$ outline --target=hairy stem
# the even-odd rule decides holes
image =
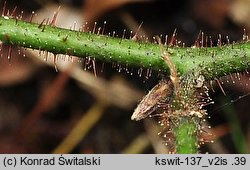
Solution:
[[[126,65],[134,65],[145,68],[152,68],[155,70],[162,70],[168,72],[168,67],[163,61],[161,52],[158,44],[145,43],[137,42],[132,40],[110,37],[103,35],[97,35],[92,33],[80,32],[54,27],[54,26],[30,23],[4,16],[5,17],[0,17],[0,40],[7,43],[14,44],[24,47],[35,49],[44,50],[57,54],[66,54],[81,57],[91,57],[106,62],[117,62]],[[201,71],[207,80],[209,79],[249,68],[250,54],[250,42],[246,42],[239,44],[233,44],[220,47],[206,48],[176,47],[167,49],[170,55],[171,60],[176,67],[181,76],[193,71]]]
[[[176,153],[183,154],[199,153],[198,152],[198,146],[197,127],[197,121],[190,117],[182,117],[179,121],[178,126],[174,127],[174,130],[176,138]]]

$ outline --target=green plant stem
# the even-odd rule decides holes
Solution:
[[[143,67],[144,68],[152,68],[155,70],[159,70],[168,71],[168,66],[163,62],[162,55],[158,44],[145,43],[137,42],[132,40],[110,37],[103,35],[98,35],[91,33],[80,32],[54,27],[54,26],[30,23],[4,16],[5,17],[0,17],[0,40],[4,42],[34,49],[45,50],[57,54],[66,54],[81,57],[91,57],[104,62],[114,62],[126,65]],[[250,42],[246,42],[239,44],[234,44],[220,47],[206,48],[194,48],[188,47],[184,48],[180,47],[168,48],[167,50],[170,54],[171,59],[181,76],[193,71],[201,71],[205,78],[209,79],[249,68],[250,54]]]
[[[178,126],[175,126],[173,130],[174,130],[176,139],[176,153],[183,154],[191,154],[198,153],[198,144],[197,127],[197,123],[195,119],[190,117],[183,117],[178,120],[179,121],[177,125]]]

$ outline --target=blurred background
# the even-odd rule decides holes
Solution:
[[[155,119],[150,118],[137,122],[130,120],[133,111],[140,99],[158,82],[161,77],[157,72],[148,73],[148,71],[140,68],[123,67],[116,63],[102,63],[97,61],[93,64],[88,58],[80,59],[73,57],[58,55],[56,63],[58,71],[54,67],[52,54],[1,44],[0,62],[0,153],[168,153],[168,149],[164,145],[164,139],[157,135],[161,130]],[[228,43],[227,35],[231,42],[238,42],[243,40],[243,36],[247,36],[250,28],[250,0],[102,0],[31,0],[27,1],[15,0],[6,0],[4,14],[10,13],[16,8],[15,13],[22,16],[24,20],[41,23],[43,19],[53,18],[54,12],[59,11],[56,22],[56,26],[77,30],[84,25],[85,29],[90,30],[101,28],[103,34],[109,34],[119,37],[131,38],[141,25],[138,34],[147,36],[150,41],[154,35],[172,35],[177,28],[177,38],[188,46],[193,46],[200,31],[210,37],[215,46],[221,33],[223,43]],[[250,153],[250,110],[249,106],[250,100],[250,79],[247,71],[219,78],[212,83],[210,94],[216,103],[207,107],[210,118],[205,124],[212,127],[208,132],[208,141],[214,141],[214,143],[209,142],[201,146],[201,153]],[[5,1],[0,0],[0,10],[3,11]],[[223,87],[226,97],[219,87],[218,80]]]

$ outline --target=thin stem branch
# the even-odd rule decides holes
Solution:
[[[197,133],[198,135],[197,128],[197,123],[195,119],[188,117],[182,117],[180,121],[179,126],[174,127],[174,130],[176,138],[176,152],[180,154],[185,154],[198,153],[198,138]]]

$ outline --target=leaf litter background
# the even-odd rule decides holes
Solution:
[[[148,119],[138,122],[131,121],[130,117],[140,98],[158,82],[160,77],[155,71],[149,79],[145,69],[140,76],[140,68],[129,68],[121,67],[115,63],[111,64],[95,63],[95,70],[92,61],[82,60],[72,57],[58,56],[57,64],[59,71],[55,70],[52,56],[48,56],[47,62],[43,62],[46,54],[26,49],[22,55],[18,54],[16,47],[2,44],[0,62],[0,153],[168,153],[167,149],[163,144],[164,140],[156,134],[161,130],[154,119]],[[17,13],[24,11],[24,19],[28,20],[34,10],[33,21],[40,22],[45,18],[52,17],[54,12],[60,7],[56,25],[65,28],[77,29],[84,23],[88,23],[86,27],[91,30],[105,27],[104,34],[112,33],[122,38],[124,29],[128,30],[124,37],[130,38],[130,29],[135,33],[142,22],[142,26],[138,33],[146,36],[150,39],[155,35],[166,34],[171,35],[177,28],[177,37],[188,46],[193,46],[201,29],[207,35],[211,36],[215,45],[217,43],[218,35],[222,34],[222,41],[227,42],[226,36],[230,36],[230,41],[242,41],[243,28],[250,29],[249,21],[250,13],[250,0],[164,0],[107,0],[103,1],[93,0],[63,0],[59,1],[32,0],[28,1],[8,0],[6,8],[12,10],[17,5]],[[250,86],[249,76],[246,72],[240,75],[236,74],[219,79],[227,95],[224,96],[217,83],[213,81],[213,89],[210,93],[216,104],[207,108],[211,117],[207,124],[212,126],[210,132],[214,135],[206,137],[215,142],[202,145],[201,153],[250,153],[249,98]],[[0,1],[0,9],[3,9],[4,1]]]

